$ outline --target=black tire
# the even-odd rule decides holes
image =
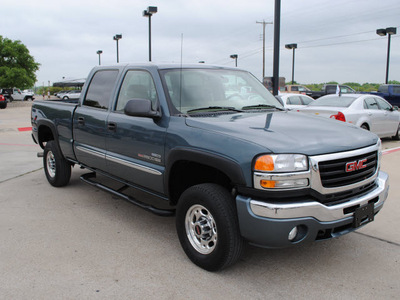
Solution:
[[[12,96],[9,96],[8,100],[9,98],[9,102],[12,102],[14,100]]]
[[[61,99],[65,100],[69,100],[69,97],[67,96],[65,96]]]
[[[234,200],[228,191],[224,188],[216,184],[206,183],[193,186],[186,190],[180,197],[176,213],[176,228],[181,245],[186,254],[193,263],[202,268],[209,271],[217,271],[227,267],[235,263],[240,257],[244,243],[240,233]]]
[[[55,141],[51,140],[53,141],[48,141],[45,147],[44,151],[43,162],[45,174],[48,181],[51,185],[56,187],[60,187],[64,186],[68,184],[71,176],[71,164],[63,157],[59,148]]]
[[[398,128],[395,135],[393,136],[392,137],[393,140],[400,140],[400,131],[399,133],[400,129],[400,125],[399,123]]]
[[[3,101],[0,105],[0,109],[5,109],[7,106],[7,101],[4,101],[4,104]]]

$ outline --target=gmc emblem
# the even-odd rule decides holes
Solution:
[[[362,169],[366,168],[367,166],[363,164],[367,162],[367,159],[363,159],[363,160],[356,161],[347,163],[346,166],[346,172],[351,172]]]

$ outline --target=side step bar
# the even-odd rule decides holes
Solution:
[[[96,174],[97,173],[93,172],[91,173],[83,174],[80,178],[82,181],[86,183],[101,189],[112,194],[122,198],[127,201],[145,210],[160,216],[172,216],[176,213],[175,212],[174,210],[163,209],[159,209],[152,206],[144,203],[127,195],[126,195],[121,192],[117,190],[112,189],[104,185],[93,180],[92,179],[92,178],[96,178]],[[119,190],[123,190],[129,186],[124,186],[124,187]]]

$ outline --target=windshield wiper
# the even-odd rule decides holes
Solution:
[[[244,111],[234,108],[236,107],[232,107],[214,106],[208,106],[210,107],[205,107],[188,110],[187,113],[190,113],[204,111],[209,111],[211,112],[216,110],[219,111],[229,111],[242,112]]]
[[[263,104],[257,104],[259,105],[254,105],[246,106],[242,107],[243,110],[260,109],[275,109],[283,111],[286,109],[278,107],[273,105]]]

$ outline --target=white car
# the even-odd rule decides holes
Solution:
[[[66,100],[74,100],[79,99],[81,92],[81,90],[72,90],[70,91],[69,91],[61,96],[61,99]]]
[[[314,101],[316,101],[314,99],[306,95],[291,93],[286,93],[284,94],[280,94],[276,97],[284,106],[284,107],[292,110],[295,109],[300,109]]]
[[[331,118],[353,124],[364,129],[372,131],[380,137],[391,137],[394,139],[399,140],[400,113],[398,111],[398,107],[394,107],[381,97],[369,94],[347,94],[345,95],[327,95],[319,98],[308,105],[308,106],[298,110],[303,113],[313,114],[324,117]]]

